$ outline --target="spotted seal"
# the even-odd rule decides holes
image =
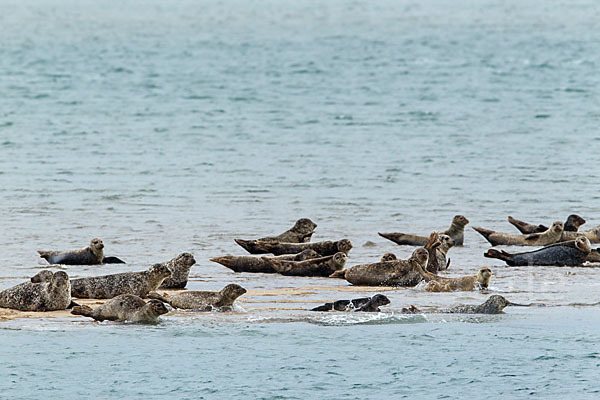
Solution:
[[[183,288],[187,285],[190,269],[196,262],[192,254],[188,253],[181,253],[180,255],[162,264],[166,266],[172,273],[172,275],[163,281],[160,287],[164,289],[169,288],[178,289]]]
[[[534,251],[517,253],[510,253],[503,250],[489,249],[483,256],[490,258],[496,258],[505,261],[508,266],[529,266],[533,265],[542,266],[580,266],[586,261],[592,249],[589,241],[586,237],[582,236],[572,241],[555,243]]]
[[[23,311],[51,311],[67,309],[71,303],[71,288],[68,275],[63,271],[53,272],[44,270],[37,274],[28,282],[22,283],[13,287],[0,292],[0,307],[8,308]]]
[[[263,260],[263,256],[225,256],[212,258],[209,260],[218,263],[230,269],[235,272],[266,273],[274,273],[276,272],[267,261]],[[299,253],[295,254],[290,254],[271,257],[283,260],[296,261],[301,261],[321,257],[317,252],[311,249],[306,249]]]
[[[242,295],[247,292],[244,288],[236,284],[229,284],[219,291],[185,291],[170,295],[166,294],[160,295],[154,292],[149,294],[150,298],[166,302],[175,308],[186,309],[193,309],[201,311],[210,311],[216,308],[222,311],[227,311],[231,309],[235,300]]]
[[[508,306],[528,306],[522,304],[512,303],[502,296],[498,295],[492,295],[482,304],[478,305],[459,305],[448,309],[442,310],[439,312],[446,313],[479,314],[498,314],[502,313],[503,309]]]
[[[309,242],[317,226],[314,222],[307,218],[303,218],[296,221],[295,225],[287,231],[279,235],[261,238],[260,239],[250,240],[234,239],[235,242],[251,254],[263,254],[267,253],[256,243],[260,241],[264,242],[266,241],[292,243],[304,243]]]
[[[449,228],[441,233],[450,236],[454,241],[456,246],[462,246],[464,243],[464,228],[470,222],[464,215],[455,215]],[[424,246],[428,238],[427,236],[421,236],[396,232],[394,233],[378,233],[379,235],[400,245],[407,245]]]
[[[126,263],[115,256],[104,257],[104,246],[102,240],[98,238],[91,239],[90,245],[82,249],[67,251],[52,251],[38,250],[39,255],[51,264],[78,265],[93,265],[111,263]]]
[[[257,241],[257,245],[266,253],[271,253],[275,255],[290,254],[296,254],[308,249],[312,249],[322,256],[328,256],[333,255],[338,252],[342,252],[348,254],[352,247],[352,243],[347,239],[343,239],[338,241],[323,241],[319,242],[297,243],[271,242]]]
[[[535,233],[524,235],[517,235],[498,232],[478,227],[473,227],[473,229],[479,233],[490,243],[494,246],[499,245],[537,246],[544,246],[558,242],[560,240],[563,233],[563,223],[558,221],[553,223],[549,229],[541,233]]]
[[[397,258],[395,254],[391,253],[386,253],[381,257],[380,262],[385,262],[390,261],[397,260]]]
[[[471,291],[476,288],[483,289],[487,289],[492,275],[491,270],[487,267],[483,267],[478,271],[477,275],[466,276],[453,278],[443,277],[435,275],[427,272],[422,275],[427,284],[424,290],[431,292]]]
[[[341,251],[331,256],[311,259],[303,261],[290,261],[271,258],[263,257],[263,261],[270,265],[271,268],[281,275],[292,276],[326,277],[328,277],[335,272],[343,269],[347,259],[347,255]]]
[[[163,264],[155,264],[146,271],[136,272],[130,272],[99,276],[75,279],[71,280],[71,296],[78,298],[85,298],[108,299],[115,297],[122,294],[133,294],[142,297],[146,297],[149,292],[154,291],[161,285],[165,278],[171,276],[171,272],[167,266]]]
[[[151,300],[146,303],[143,299],[138,296],[130,294],[121,294],[109,300],[100,306],[94,309],[88,306],[76,306],[71,310],[71,314],[76,315],[80,315],[92,318],[98,321],[102,321],[107,320],[112,321],[147,322],[155,322],[160,315],[166,314],[168,310],[162,302],[157,300]]]
[[[549,228],[546,226],[541,224],[537,225],[530,224],[520,220],[516,219],[511,216],[507,217],[508,222],[515,226],[522,234],[539,233],[546,231]],[[575,214],[570,214],[564,224],[564,232],[577,232],[580,226],[582,226],[586,221],[581,217]]]
[[[425,246],[430,255],[426,270],[433,273],[448,269],[451,260],[447,258],[447,254],[450,248],[452,248],[455,244],[454,240],[450,236],[433,232],[430,236]],[[435,245],[434,249],[430,248]]]

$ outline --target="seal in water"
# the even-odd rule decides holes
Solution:
[[[186,309],[193,309],[201,311],[210,311],[216,308],[222,311],[227,311],[231,309],[235,300],[246,292],[246,289],[236,284],[229,284],[220,291],[185,291],[172,295],[165,294],[161,295],[157,293],[150,293],[148,297],[166,302],[175,308]]]
[[[450,228],[440,233],[450,236],[454,241],[456,246],[462,246],[464,243],[464,228],[470,222],[467,218],[461,215],[458,215],[453,218]],[[424,246],[428,237],[410,234],[400,233],[379,233],[379,235],[400,245],[407,245]]]
[[[373,312],[380,312],[379,307],[390,303],[390,300],[385,296],[381,294],[377,294],[372,297],[367,297],[349,300],[339,300],[331,303],[327,303],[309,310],[312,311],[350,311]]]
[[[386,253],[381,257],[380,262],[383,262],[397,260],[397,258],[395,254],[391,253]]]
[[[450,264],[450,259],[447,259],[447,254],[450,248],[454,246],[455,242],[450,236],[443,234],[438,234],[437,232],[433,232],[425,245],[425,249],[427,249],[430,255],[426,270],[432,273],[436,273],[442,270],[447,270]],[[431,247],[435,245],[435,249]]]
[[[187,285],[190,269],[196,262],[192,254],[188,253],[182,253],[175,258],[163,263],[172,273],[172,275],[163,281],[160,287],[164,289],[169,288],[183,288]]]
[[[142,297],[146,297],[149,292],[154,291],[161,285],[165,278],[171,276],[171,272],[168,267],[163,264],[154,264],[149,270],[138,272],[130,272],[76,279],[71,280],[71,296],[80,298],[110,299],[122,294],[133,294]]]
[[[544,246],[558,242],[560,240],[563,233],[563,222],[554,222],[549,229],[542,233],[535,233],[524,235],[516,235],[498,232],[478,227],[472,227],[479,233],[490,243],[494,246],[499,245],[537,246]]]
[[[343,269],[347,259],[347,255],[341,251],[331,256],[329,256],[302,261],[289,261],[271,258],[263,257],[263,260],[267,263],[279,274],[288,276],[328,277],[335,272]]]
[[[586,261],[592,249],[589,240],[583,236],[579,236],[576,240],[556,243],[534,251],[518,253],[510,253],[502,250],[490,249],[484,254],[485,257],[492,258],[496,258],[504,261],[510,266],[529,266],[533,265],[542,266],[580,266]]]
[[[491,278],[491,269],[484,267],[478,271],[477,275],[459,277],[455,278],[442,277],[427,272],[423,274],[423,278],[427,283],[425,290],[431,292],[471,291],[477,287],[480,289],[487,289]]]
[[[106,263],[126,263],[115,256],[108,257],[104,257],[103,247],[104,248],[102,240],[98,238],[91,239],[90,246],[81,249],[69,251],[50,251],[38,250],[40,257],[45,259],[51,264],[78,265],[94,265]]]
[[[271,242],[257,241],[257,245],[266,253],[271,253],[275,255],[290,254],[296,254],[308,249],[312,249],[322,256],[328,256],[333,255],[338,252],[342,252],[348,254],[352,247],[352,243],[347,239],[343,239],[338,241],[324,241],[320,242],[298,243]]]
[[[549,227],[542,225],[535,225],[524,222],[516,219],[511,216],[508,216],[508,222],[515,226],[522,234],[539,233],[546,231]],[[568,216],[567,220],[564,224],[564,232],[577,232],[580,226],[582,226],[586,221],[581,217],[575,214],[572,214]]]
[[[71,314],[90,317],[98,321],[105,321],[103,320],[116,321],[145,322],[155,322],[160,315],[166,314],[168,310],[162,301],[155,300],[151,300],[146,303],[143,299],[135,295],[129,294],[122,294],[111,299],[100,306],[94,309],[88,306],[76,306],[71,310]]]
[[[211,258],[210,261],[218,263],[236,272],[265,273],[276,273],[269,263],[262,259],[264,257],[258,256],[224,256],[222,257]],[[284,255],[274,257],[270,257],[284,260],[295,261],[302,261],[321,257],[318,253],[311,249],[307,249],[299,253]]]
[[[0,307],[14,309],[22,311],[51,311],[67,309],[71,303],[71,289],[69,279],[67,273],[60,271],[54,273],[45,270],[37,274],[28,282],[22,283],[13,287],[0,292]]]
[[[236,243],[252,254],[263,254],[268,253],[257,246],[256,241],[271,241],[291,243],[304,243],[309,242],[317,226],[314,222],[307,218],[303,218],[298,220],[292,228],[285,232],[277,236],[266,237],[254,240],[233,239]]]
[[[452,313],[475,314],[498,314],[502,313],[503,309],[508,306],[528,306],[521,304],[513,303],[509,301],[502,296],[498,295],[491,295],[482,305],[461,305],[457,306],[447,309],[440,311],[443,313]]]

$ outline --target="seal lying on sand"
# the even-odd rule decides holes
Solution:
[[[0,307],[14,309],[24,311],[51,311],[67,309],[71,303],[71,289],[68,275],[64,271],[60,271],[53,273],[50,271],[41,271],[28,282],[22,283],[13,287],[0,292]]]
[[[542,225],[535,225],[524,222],[516,219],[511,216],[508,216],[508,222],[515,226],[522,234],[539,233],[546,231],[549,227]],[[564,232],[577,232],[580,226],[586,222],[583,218],[575,214],[572,214],[568,216],[567,220],[564,224]]]
[[[171,276],[171,272],[168,267],[163,264],[154,264],[149,270],[138,272],[130,272],[76,279],[71,280],[71,296],[79,298],[109,299],[122,294],[133,294],[142,297],[146,297],[149,292],[154,291],[161,285],[165,278]]]
[[[303,218],[298,220],[292,228],[281,234],[276,236],[266,237],[254,240],[233,239],[236,243],[252,254],[265,254],[266,252],[256,245],[256,241],[271,241],[291,243],[304,243],[309,242],[317,226],[314,222],[307,218]]]
[[[292,276],[326,277],[328,277],[335,272],[343,269],[347,259],[347,255],[343,252],[339,252],[334,255],[301,261],[290,261],[272,258],[263,257],[264,261],[271,266],[271,268],[281,275]]]
[[[464,243],[464,228],[470,222],[467,218],[461,215],[458,215],[453,218],[450,228],[440,233],[450,236],[454,241],[456,246],[462,246]],[[378,233],[379,235],[400,245],[407,245],[424,246],[428,237],[402,233]]]
[[[554,222],[549,229],[542,233],[535,233],[524,235],[516,235],[498,232],[478,227],[472,227],[479,233],[489,242],[494,246],[499,245],[539,246],[544,246],[558,242],[562,236],[563,230],[563,222]]]
[[[487,289],[491,278],[491,269],[484,267],[478,271],[477,275],[453,278],[443,277],[428,273],[423,274],[423,278],[427,283],[425,290],[431,292],[471,291],[477,287],[480,289]]]
[[[183,288],[187,285],[190,269],[196,262],[192,254],[188,253],[182,253],[175,258],[162,264],[166,266],[172,273],[172,275],[164,280],[159,288]]]
[[[266,253],[271,253],[275,255],[290,254],[296,254],[308,249],[312,249],[322,256],[326,256],[333,255],[338,252],[342,252],[348,254],[352,247],[352,243],[347,239],[343,239],[338,241],[327,241],[303,243],[295,243],[273,242],[257,241],[256,245]]]
[[[150,293],[148,297],[168,303],[174,308],[187,309],[195,309],[201,311],[210,311],[217,308],[223,311],[230,310],[235,300],[246,292],[246,289],[236,284],[229,284],[220,291],[185,291],[172,295],[165,294],[161,295],[157,293]]]
[[[381,294],[377,294],[372,297],[367,297],[349,300],[339,300],[331,303],[327,303],[309,310],[312,311],[349,311],[372,312],[380,312],[379,307],[390,303],[390,300],[385,296]]]
[[[491,295],[482,305],[461,305],[440,311],[440,312],[445,313],[452,313],[475,314],[498,314],[502,313],[503,309],[508,306],[528,306],[521,304],[513,303],[509,301],[502,296],[498,295]]]
[[[544,266],[578,266],[583,264],[587,259],[591,251],[591,245],[589,241],[586,237],[582,236],[572,241],[556,243],[534,251],[517,253],[510,253],[502,250],[490,249],[484,254],[485,257],[492,258],[496,258],[504,261],[510,266],[529,266],[533,265]]]
[[[111,299],[100,306],[94,309],[88,306],[79,306],[73,307],[71,313],[75,315],[80,315],[93,318],[98,321],[110,320],[112,321],[149,322],[155,322],[159,316],[168,312],[168,310],[162,302],[157,300],[151,300],[147,303],[141,298],[135,295],[129,294],[122,294]]]
[[[91,239],[90,246],[81,249],[69,251],[50,251],[38,250],[40,257],[45,259],[51,264],[78,265],[94,265],[106,263],[125,263],[125,262],[116,257],[104,257],[103,247],[104,248],[102,240],[98,238]]]
[[[259,256],[225,256],[221,257],[212,258],[209,260],[218,263],[236,272],[267,273],[274,273],[276,272],[267,261],[263,260],[263,257]],[[308,249],[296,254],[283,255],[269,258],[275,258],[283,260],[296,261],[301,261],[321,257],[318,253],[311,249]]]

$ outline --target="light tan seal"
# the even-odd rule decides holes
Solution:
[[[464,243],[464,228],[470,222],[464,215],[455,215],[449,228],[441,233],[450,236],[454,241],[456,246],[462,246]],[[428,237],[410,234],[396,232],[394,233],[379,233],[379,235],[400,245],[406,245],[423,246],[426,244]]]
[[[553,223],[551,227],[546,231],[542,233],[536,233],[524,235],[510,234],[494,231],[478,227],[473,227],[473,229],[479,233],[489,242],[494,246],[499,245],[535,246],[546,246],[557,242],[561,239],[563,232],[563,223],[558,221]]]
[[[341,251],[331,256],[329,256],[301,261],[290,261],[263,257],[264,261],[268,263],[276,272],[282,275],[291,276],[325,277],[328,277],[335,272],[343,269],[347,259],[347,255]]]
[[[246,289],[236,284],[229,284],[220,291],[185,291],[170,295],[166,294],[160,295],[157,293],[150,293],[148,297],[166,302],[175,308],[186,309],[192,309],[200,311],[211,311],[215,309],[222,311],[230,311],[235,300],[246,292]]]
[[[70,282],[67,273],[63,271],[54,272],[48,271],[41,271],[28,282],[22,283],[13,287],[0,292],[0,307],[8,308],[23,311],[54,311],[67,309],[71,303],[71,291]]]
[[[491,278],[491,269],[484,267],[478,271],[477,275],[459,277],[453,278],[443,277],[433,274],[427,272],[422,275],[427,284],[424,290],[432,292],[472,291],[476,288],[481,289],[487,289]]]
[[[181,253],[180,255],[164,263],[163,264],[172,272],[171,276],[166,278],[161,284],[160,288],[167,289],[167,288],[174,289],[178,289],[183,288],[187,285],[190,269],[196,262],[192,254],[188,253]]]
[[[270,241],[292,243],[304,243],[309,242],[317,226],[314,222],[307,218],[302,218],[297,221],[293,227],[280,235],[260,238],[260,239],[251,240],[233,239],[236,243],[252,254],[265,254],[266,252],[256,245],[256,241]]]
[[[115,297],[109,300],[100,306],[94,309],[88,306],[76,306],[70,311],[74,315],[80,315],[92,318],[98,321],[105,321],[103,320],[116,321],[143,322],[147,323],[156,321],[160,315],[166,314],[168,310],[162,302],[157,300],[151,300],[147,303],[141,298],[135,295],[128,294],[124,294]]]

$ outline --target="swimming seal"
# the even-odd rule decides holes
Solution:
[[[190,269],[196,262],[192,254],[188,253],[181,253],[180,255],[162,264],[166,266],[172,273],[172,275],[163,281],[160,287],[164,289],[169,288],[183,288],[187,285]]]
[[[390,303],[390,300],[385,296],[381,294],[377,294],[372,297],[367,297],[349,300],[339,300],[316,307],[309,311],[321,311],[325,312],[330,311],[349,311],[372,312],[380,312],[379,307]]]
[[[477,305],[461,305],[457,306],[447,309],[440,311],[443,313],[451,313],[474,314],[498,314],[502,313],[503,309],[508,306],[527,306],[522,304],[512,303],[502,296],[498,295],[491,295],[483,304]]]
[[[454,241],[456,246],[463,246],[464,242],[464,228],[470,222],[467,218],[461,215],[458,215],[453,218],[450,228],[440,233],[450,236]],[[378,233],[379,235],[400,245],[407,245],[424,246],[428,237],[410,234],[395,232],[397,233]]]
[[[537,246],[544,246],[558,242],[560,240],[563,233],[563,222],[554,222],[550,228],[544,232],[540,233],[535,233],[524,235],[516,235],[498,232],[478,227],[473,227],[473,229],[482,235],[488,242],[494,246],[499,245]]]
[[[438,276],[427,272],[422,275],[427,284],[424,290],[431,292],[471,291],[476,288],[483,289],[487,289],[491,278],[491,269],[484,267],[478,271],[477,275],[467,276],[452,278]]]
[[[22,283],[13,287],[0,292],[0,307],[8,308],[23,311],[51,311],[67,309],[71,303],[71,289],[68,275],[63,271],[54,272],[48,271],[41,271],[28,282]]]
[[[146,271],[136,272],[130,272],[76,279],[71,280],[71,296],[80,298],[110,299],[122,294],[133,294],[142,297],[146,297],[149,292],[154,291],[161,285],[165,278],[171,276],[171,272],[168,267],[163,264],[155,264]]]
[[[522,234],[539,233],[546,231],[549,227],[542,225],[535,225],[524,222],[516,219],[511,216],[508,216],[508,222],[515,226]],[[564,232],[577,232],[580,226],[582,226],[586,221],[581,217],[575,214],[570,214],[564,224]]]
[[[236,284],[228,284],[220,291],[185,291],[170,295],[166,294],[160,295],[157,293],[150,293],[148,297],[166,302],[175,308],[186,309],[193,309],[201,311],[210,311],[216,308],[222,311],[227,311],[231,309],[235,300],[246,292],[246,289]]]
[[[592,249],[589,241],[586,237],[582,236],[572,241],[556,243],[534,251],[518,253],[510,253],[502,250],[490,249],[483,256],[490,258],[496,258],[505,261],[508,266],[530,266],[534,265],[541,266],[580,266],[586,261]]]
[[[328,256],[333,255],[338,252],[342,252],[348,254],[352,247],[352,243],[347,239],[343,239],[338,241],[323,241],[319,242],[297,243],[271,242],[257,241],[257,245],[266,253],[271,253],[275,255],[290,254],[296,254],[308,249],[312,249],[322,256]]]
[[[108,263],[126,263],[115,256],[108,257],[104,257],[103,247],[104,248],[102,240],[98,238],[91,239],[90,245],[82,249],[67,251],[50,251],[38,250],[40,257],[45,259],[51,264],[76,265],[94,265]]]
[[[254,240],[233,239],[236,243],[252,254],[263,254],[267,253],[258,246],[256,244],[257,241],[270,241],[292,243],[304,243],[309,242],[317,226],[314,222],[307,218],[303,218],[298,220],[292,228],[281,234],[276,236],[266,237]]]
[[[71,314],[76,315],[80,315],[92,318],[98,321],[102,321],[106,320],[113,321],[147,322],[155,322],[160,315],[166,314],[168,310],[162,302],[157,300],[151,300],[146,303],[143,299],[135,295],[129,294],[122,294],[111,299],[100,306],[94,309],[88,306],[76,306],[71,310]]]
[[[264,257],[263,260],[267,263],[279,274],[289,276],[328,277],[335,272],[343,269],[347,259],[347,255],[341,251],[331,256],[329,256],[301,261],[290,261]]]
[[[224,256],[220,257],[212,258],[209,260],[218,263],[236,272],[265,273],[276,273],[276,272],[267,261],[263,260],[261,256]],[[293,261],[301,261],[321,257],[318,253],[311,249],[307,249],[299,253],[276,256],[271,258]]]

